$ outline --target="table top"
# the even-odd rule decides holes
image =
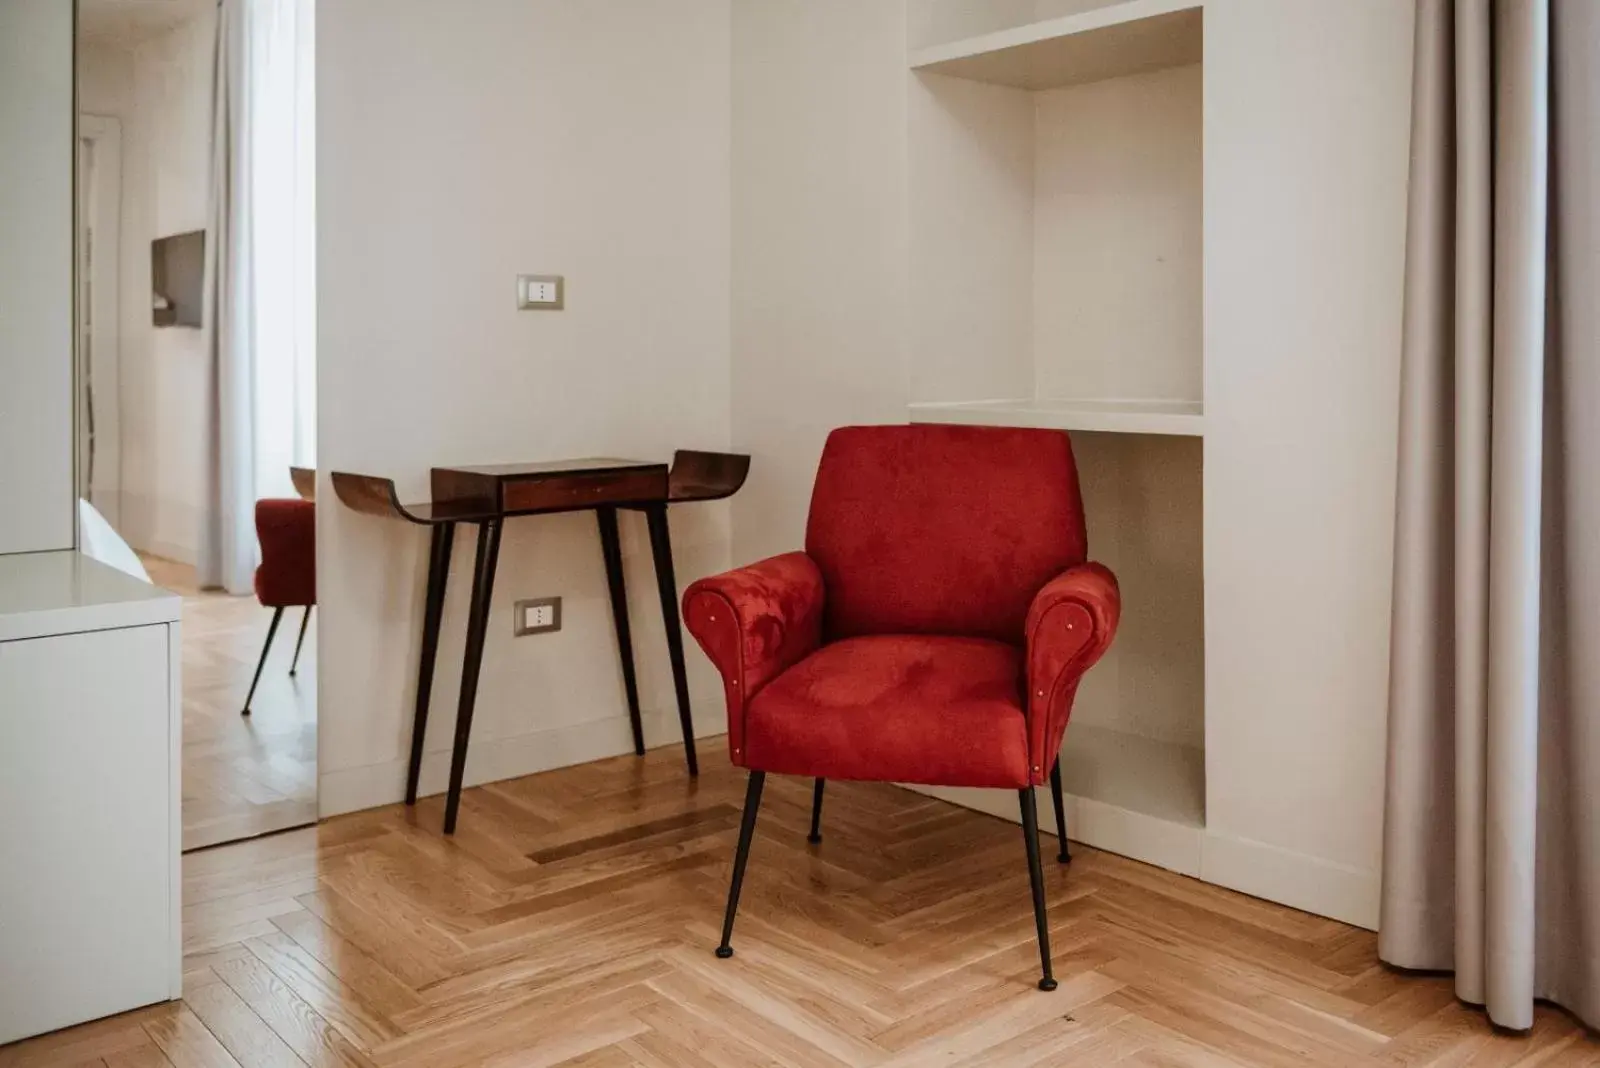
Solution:
[[[654,468],[666,469],[667,464],[657,461],[644,461],[610,458],[581,458],[542,462],[508,463],[477,465],[452,465],[435,468],[434,470],[464,473],[498,479],[514,479],[627,470]]]
[[[337,498],[349,508],[369,515],[393,517],[420,524],[482,521],[503,516],[540,514],[605,506],[638,507],[647,503],[677,503],[720,500],[738,491],[748,474],[749,455],[677,449],[670,467],[662,462],[600,457],[547,461],[435,467],[431,470],[434,500],[402,504],[392,478],[336,471],[330,475]],[[559,500],[560,485],[550,486],[551,493],[537,498],[550,505],[508,509],[500,507],[515,484],[559,484],[562,479],[571,479],[571,500]],[[295,471],[302,495],[314,490],[315,472]],[[659,489],[641,484],[659,472],[662,479]],[[519,498],[529,499],[526,486],[517,488]],[[606,476],[618,476],[616,486],[606,485]]]

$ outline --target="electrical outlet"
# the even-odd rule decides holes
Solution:
[[[553,632],[561,629],[562,622],[561,597],[534,598],[515,602],[514,627],[515,636]]]
[[[564,277],[557,275],[519,275],[517,279],[518,310],[560,310],[564,308]]]

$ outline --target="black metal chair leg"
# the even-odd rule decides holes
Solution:
[[[698,767],[684,656],[683,643],[666,505],[662,503],[646,507],[654,565],[656,573],[688,769],[690,776],[698,776]]]
[[[455,531],[455,522],[433,525],[431,533],[429,569],[427,580],[414,717],[405,801],[409,805],[415,804],[417,797],[442,614]]]
[[[292,676],[296,675],[298,660],[305,636],[313,606],[306,605],[290,668],[288,673]]]
[[[734,956],[730,941],[739,899],[748,855],[764,784],[765,772],[752,770],[749,775],[744,809],[741,823],[721,941],[715,952],[716,957],[724,959]]]
[[[807,841],[813,844],[821,843],[820,823],[825,781],[823,777],[816,777],[814,785],[811,826]]]
[[[633,654],[626,588],[616,507],[600,507],[596,512],[616,634],[629,714],[635,753],[642,756],[645,750],[637,681]]]
[[[1071,857],[1068,843],[1067,826],[1064,811],[1063,791],[1059,755],[1051,770],[1051,780],[1052,798],[1057,830],[1059,850],[1058,855],[1058,862],[1064,864],[1070,863]]]
[[[274,611],[259,660],[241,714],[246,716],[251,713],[251,704],[277,629],[285,609],[277,606]]]
[[[472,598],[470,607],[459,704],[443,830],[445,834],[453,834],[456,826],[478,682],[490,608],[501,532],[502,520],[495,518],[480,523]]]
[[[1043,871],[1040,857],[1035,796],[1032,787],[1018,791],[1023,826],[1042,969],[1042,976],[1038,984],[1039,990],[1048,991],[1056,989],[1057,983],[1053,976],[1049,942]]]

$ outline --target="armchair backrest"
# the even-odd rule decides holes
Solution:
[[[1087,559],[1086,535],[1078,480],[1068,435],[1059,431],[932,425],[841,427],[830,434],[818,469],[809,515],[805,548],[821,570],[825,588],[825,639],[887,633],[914,633],[985,637],[1020,643],[1031,598],[1056,574]]]

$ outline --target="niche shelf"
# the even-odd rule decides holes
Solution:
[[[1128,0],[1083,12],[919,49],[911,55],[910,66],[915,70],[1031,90],[1050,89],[1200,62],[1202,57],[1202,9],[1198,0]]]
[[[959,402],[927,402],[910,404],[909,422],[1041,428],[1099,432],[1189,436],[1202,437],[1204,428],[1202,406],[1198,402],[1157,400],[1018,400]]]

